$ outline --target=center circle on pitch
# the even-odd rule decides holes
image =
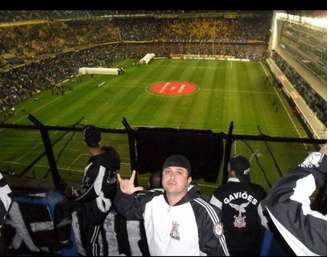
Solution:
[[[166,82],[161,82],[153,84],[149,86],[149,91],[158,95],[171,96],[179,96],[191,94],[195,92],[197,88],[198,87],[194,84],[189,82],[181,81],[170,81]]]

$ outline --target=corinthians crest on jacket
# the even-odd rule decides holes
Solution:
[[[174,221],[172,222],[172,226],[171,230],[170,235],[173,239],[180,240],[180,234],[178,229],[179,225],[178,222]]]
[[[246,209],[245,209],[249,204],[251,202],[247,202],[239,205],[231,203],[229,203],[229,207],[230,206],[234,209],[238,211],[238,216],[234,215],[234,227],[238,228],[242,228],[246,227],[246,220],[245,222],[246,216],[244,216],[241,214],[246,212]]]

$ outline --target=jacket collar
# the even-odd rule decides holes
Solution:
[[[228,182],[236,182],[240,183],[240,180],[239,179],[234,177],[230,177],[227,181]]]
[[[190,185],[186,194],[174,205],[172,206],[176,206],[181,205],[187,202],[189,202],[194,198],[196,198],[198,193],[197,194],[197,189],[194,185]],[[169,203],[165,191],[164,193],[164,198],[168,205],[169,205]]]

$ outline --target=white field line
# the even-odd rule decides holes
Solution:
[[[260,94],[270,95],[274,95],[276,93],[264,91],[245,90],[233,90],[215,89],[206,89],[202,88],[201,91],[211,92],[215,92],[215,91],[219,92],[228,93],[236,93],[240,94],[241,93]],[[147,90],[148,86],[148,85],[141,86],[139,85],[132,85],[128,84],[130,85],[119,85],[120,88],[145,88],[145,91],[149,93]],[[164,88],[166,84],[161,88],[162,93],[165,89],[166,88]],[[197,90],[200,91],[200,87],[197,87]],[[180,88],[181,90],[181,87]],[[172,91],[172,88],[171,89]]]
[[[159,93],[163,93],[167,87],[167,86],[171,83],[169,82],[165,83],[164,85],[159,92]]]
[[[27,155],[31,153],[31,151],[26,151],[25,153],[20,156],[16,159],[15,160],[15,161],[19,161],[21,160]],[[44,144],[42,143],[38,143],[40,144],[35,144],[31,149],[31,150],[35,150],[39,147],[41,147],[39,146]],[[59,133],[58,131],[57,131],[52,134],[53,135],[55,135]]]
[[[67,168],[70,169],[75,163],[75,162],[79,160],[81,156],[81,154],[79,154],[68,166]]]
[[[70,171],[80,172],[82,175],[82,171],[81,170],[71,169],[60,167],[58,165],[58,169]],[[12,161],[0,161],[0,163],[16,164],[22,166],[23,166],[23,164],[18,162]],[[36,167],[48,169],[49,167],[45,165],[35,165],[32,167]]]
[[[268,78],[269,76],[262,62],[260,62],[260,64],[265,73],[265,74]]]
[[[290,114],[287,107],[286,107],[277,90],[275,87],[273,87],[275,92],[279,99],[283,107],[287,114],[295,129],[300,138],[302,137],[300,132],[297,127]],[[262,63],[261,61],[262,70],[263,69],[266,75],[267,76],[268,76],[267,72],[265,68]],[[303,144],[305,148],[306,150],[307,148],[307,147],[303,142]]]
[[[288,110],[280,96],[279,93],[278,93],[276,88],[274,86],[274,89],[281,103],[287,114],[295,129],[300,138],[302,137],[301,134],[292,118]]]
[[[228,93],[235,93],[239,94],[241,93],[252,94],[257,94],[270,95],[274,95],[274,93],[272,92],[260,91],[244,90],[231,90],[215,89],[202,89],[202,91],[215,92],[215,91],[219,92]]]
[[[101,87],[107,82],[103,81],[102,83],[98,84],[98,87]]]
[[[34,114],[38,112],[47,106],[51,104],[57,100],[61,98],[56,97],[56,98],[49,102],[48,102],[45,104],[41,106],[33,111]],[[22,119],[26,118],[26,116],[24,116],[20,117],[20,118],[16,120],[16,124],[18,121],[24,120]],[[0,129],[0,131],[1,133],[4,129],[5,131],[5,128],[1,128],[3,129]]]

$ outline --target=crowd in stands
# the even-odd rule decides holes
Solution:
[[[304,25],[299,24],[295,24],[288,22],[283,22],[282,27],[281,34],[280,45],[290,52],[302,65],[313,73],[320,79],[325,82],[327,81],[327,31],[323,29],[313,29]]]
[[[46,22],[16,26],[11,26],[0,29],[0,50],[1,56],[9,62],[15,62],[15,59],[19,58],[24,62],[33,61],[40,58],[45,58],[50,55],[61,53],[72,48],[78,48],[109,42],[113,42],[118,40],[119,36],[117,28],[114,28],[110,20],[92,20],[74,20],[66,21]]]
[[[59,20],[50,21],[46,20],[34,23],[20,24],[0,27],[0,68],[6,68],[20,64],[29,62],[67,51],[73,48],[76,49],[93,45],[121,41],[153,41],[168,42],[191,43],[201,42],[202,43],[212,43],[219,47],[225,48],[226,44],[231,44],[230,48],[232,49],[230,55],[243,55],[235,45],[242,44],[247,44],[251,46],[259,44],[266,46],[268,41],[271,15],[266,18],[238,18],[234,19],[216,18],[155,18],[147,17],[121,18],[95,17],[83,19]],[[206,51],[201,49],[193,49],[193,51]],[[205,47],[201,43],[200,47]],[[261,26],[257,25],[261,22]],[[227,51],[222,49],[223,52]]]
[[[302,77],[302,76],[295,71],[278,53],[274,51],[272,57],[272,58],[280,69],[285,74],[288,79],[294,86],[303,98],[308,106],[310,107],[323,124],[326,124],[327,118],[326,120],[327,112],[327,104],[326,100],[321,97]]]
[[[63,19],[82,18],[96,16],[106,15],[110,14],[117,13],[117,11],[109,10],[105,11],[95,10],[44,10],[40,11],[36,10],[0,10],[0,22],[13,22],[33,20],[46,20]]]
[[[266,42],[269,36],[270,20],[270,15],[267,20],[261,19],[262,26],[258,26],[259,20],[258,18],[250,19],[241,19],[195,18],[196,19],[188,18],[182,19],[178,18],[166,19],[144,18],[140,18],[136,21],[131,19],[121,18],[123,19],[116,19],[113,21],[121,30],[123,40],[135,40],[139,41],[156,39],[166,41],[178,41],[185,40],[191,42],[199,40],[208,42],[212,41],[221,42],[238,42],[259,41]]]

